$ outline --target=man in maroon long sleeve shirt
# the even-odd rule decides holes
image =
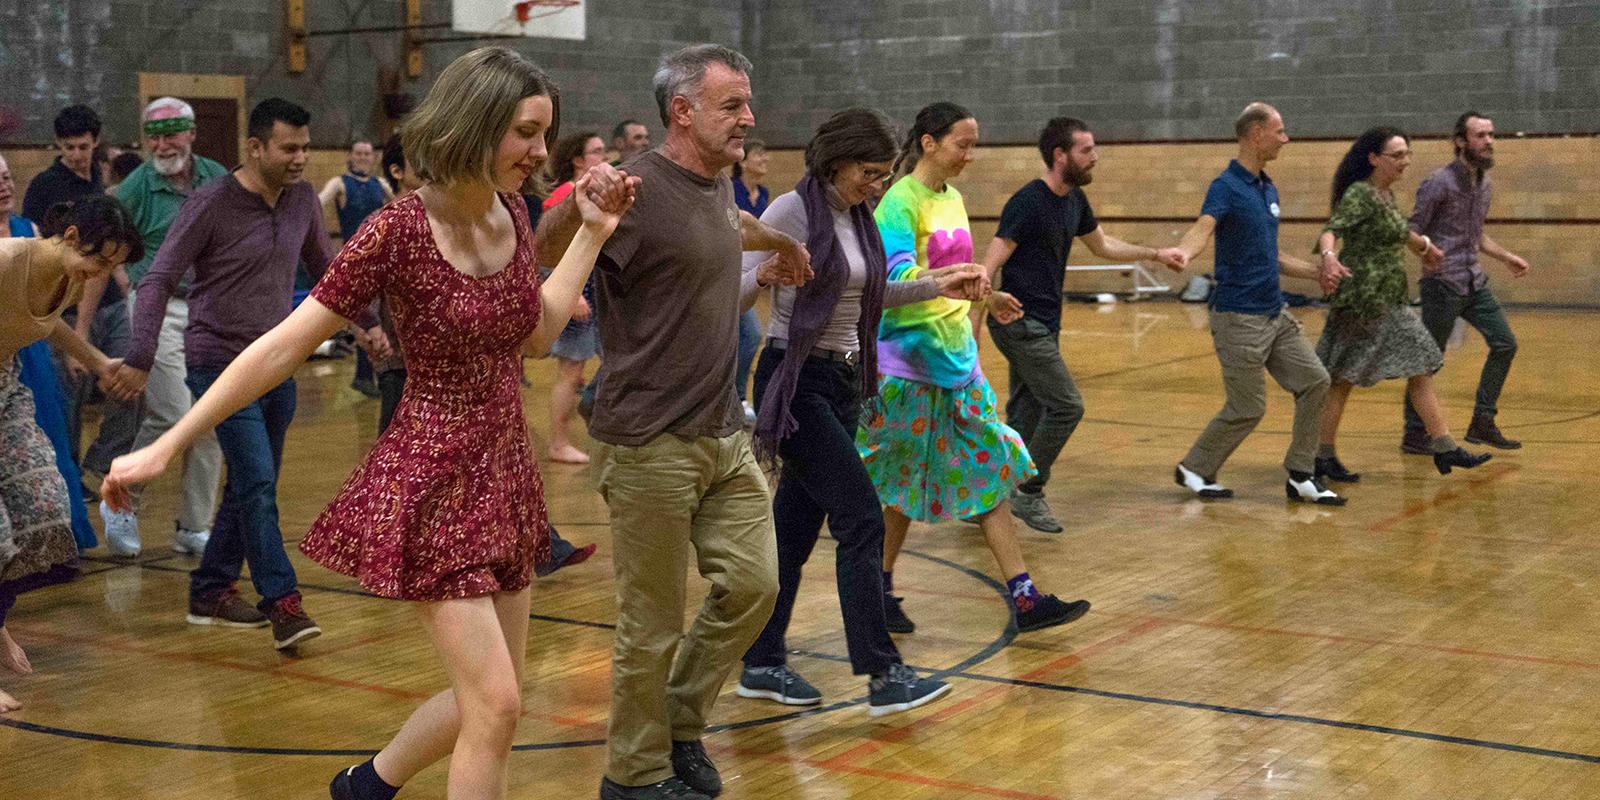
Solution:
[[[197,400],[249,344],[290,314],[297,262],[303,261],[313,276],[319,278],[331,258],[316,191],[302,177],[309,149],[308,111],[288,101],[269,97],[250,113],[246,156],[240,169],[195,191],[181,208],[153,265],[139,284],[132,345],[125,360],[126,379],[137,386],[151,366],[167,299],[187,271],[193,271],[189,292],[189,320],[184,339],[189,387]],[[215,429],[228,471],[223,496],[201,564],[191,574],[188,622],[239,627],[272,626],[275,646],[284,650],[321,633],[302,609],[295,573],[283,546],[275,493],[285,434],[296,408],[296,389],[292,378],[230,416]],[[246,561],[261,601],[253,609],[233,587]]]

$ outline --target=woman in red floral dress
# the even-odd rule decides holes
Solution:
[[[424,102],[406,121],[402,134],[409,162],[429,183],[374,213],[341,251],[307,301],[284,322],[247,348],[181,422],[151,446],[116,460],[103,492],[113,507],[127,504],[126,487],[154,478],[196,436],[292,373],[321,342],[382,294],[390,305],[409,369],[407,387],[390,426],[301,542],[305,554],[383,597],[416,601],[423,625],[443,659],[453,687],[424,702],[377,757],[336,775],[329,789],[335,800],[387,800],[419,770],[450,754],[449,798],[504,798],[507,761],[521,707],[520,683],[530,609],[529,588],[534,564],[549,548],[543,488],[526,434],[519,391],[519,356],[542,354],[567,324],[600,248],[632,201],[637,180],[606,166],[580,179],[575,188],[584,225],[547,281],[539,281],[526,209],[515,191],[540,168],[559,125],[559,93],[546,75],[520,55],[503,48],[481,48],[459,58],[443,71]]]

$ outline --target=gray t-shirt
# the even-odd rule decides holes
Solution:
[[[849,267],[850,273],[833,314],[820,333],[814,347],[838,352],[853,353],[861,349],[857,330],[866,280],[866,260],[847,207],[830,207],[836,235]],[[802,242],[807,241],[807,214],[804,202],[797,192],[791,191],[775,199],[760,218],[765,224]],[[888,308],[931,299],[938,296],[938,288],[933,278],[920,278],[912,281],[889,281],[885,288],[884,307]],[[767,337],[785,340],[789,338],[789,324],[797,291],[794,287],[777,286],[773,288],[772,312],[767,329]],[[755,281],[755,269],[772,253],[752,251],[744,254],[744,273],[743,290],[747,306],[761,290]]]
[[[688,437],[725,437],[742,429],[743,413],[735,390],[740,294],[741,245],[740,222],[730,181],[724,174],[708,180],[674,163],[655,150],[626,161],[622,168],[642,179],[635,201],[603,248],[596,264],[596,290],[600,334],[605,357],[599,372],[590,432],[595,439],[615,445],[640,446],[667,432]]]

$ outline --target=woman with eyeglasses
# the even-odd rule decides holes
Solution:
[[[1455,467],[1474,468],[1491,458],[1486,454],[1472,454],[1457,446],[1444,419],[1431,376],[1443,365],[1442,353],[1418,317],[1407,307],[1407,278],[1404,268],[1404,251],[1409,249],[1422,259],[1424,272],[1437,270],[1444,255],[1427,237],[1410,230],[1407,220],[1394,203],[1393,187],[1409,166],[1411,155],[1407,136],[1393,127],[1376,127],[1365,132],[1355,141],[1336,170],[1332,190],[1332,215],[1317,243],[1325,276],[1347,272],[1330,297],[1330,311],[1316,350],[1332,380],[1322,414],[1321,439],[1315,466],[1316,476],[1332,481],[1356,483],[1361,476],[1347,469],[1337,456],[1335,441],[1346,402],[1354,385],[1371,386],[1385,379],[1406,378],[1408,394],[1426,423],[1435,466],[1444,475]]]
[[[798,288],[780,286],[767,274],[769,253],[746,253],[743,292],[747,307],[768,286],[774,287],[767,343],[755,370],[756,455],[768,463],[781,455],[781,475],[773,505],[779,557],[779,596],[766,628],[745,654],[737,694],[792,705],[820,704],[822,694],[786,665],[785,637],[803,570],[825,519],[837,543],[835,572],[852,672],[869,676],[869,712],[875,716],[918,707],[948,692],[949,685],[906,668],[889,634],[883,602],[882,565],[884,522],[875,487],[854,446],[862,407],[878,408],[876,336],[884,308],[946,297],[965,300],[981,293],[983,278],[971,264],[958,264],[902,281],[889,281],[882,243],[871,210],[897,151],[894,135],[879,113],[856,107],[835,114],[818,128],[805,153],[806,174],[793,191],[774,199],[761,221],[807,244],[816,278]]]

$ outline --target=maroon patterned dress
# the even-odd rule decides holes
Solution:
[[[321,565],[358,579],[364,589],[387,598],[432,601],[519,590],[529,585],[534,563],[549,558],[548,524],[542,481],[529,444],[520,397],[520,344],[535,328],[540,315],[539,286],[526,207],[516,195],[499,196],[514,218],[517,243],[511,262],[502,271],[480,279],[463,274],[448,263],[435,244],[421,199],[413,193],[373,213],[330,265],[311,295],[344,318],[357,318],[381,292],[391,308],[409,375],[391,424],[301,542],[300,550]]]

